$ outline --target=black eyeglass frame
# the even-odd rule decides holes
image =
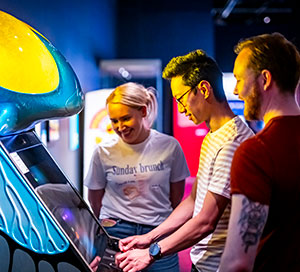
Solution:
[[[183,94],[178,98],[175,98],[175,100],[177,103],[178,104],[179,104],[183,107],[185,108],[185,106],[181,101],[182,98],[188,93],[194,89],[194,87],[192,87],[189,89]]]

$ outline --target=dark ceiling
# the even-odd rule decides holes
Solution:
[[[299,9],[296,5],[296,0],[271,0],[267,1],[255,0],[213,0],[213,5],[212,14],[214,18],[215,23],[218,25],[245,24],[249,25],[254,24],[272,24],[285,23],[283,24],[295,23],[299,20]]]

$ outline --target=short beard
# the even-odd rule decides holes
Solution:
[[[262,100],[262,96],[259,89],[258,82],[257,84],[256,80],[251,91],[251,93],[249,97],[245,100],[245,108],[244,113],[246,121],[247,120],[260,120],[260,116]]]

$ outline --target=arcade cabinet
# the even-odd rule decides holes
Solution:
[[[75,188],[64,174],[34,131],[35,124],[44,120],[54,119],[74,115],[82,110],[84,102],[84,97],[78,80],[70,65],[52,44],[38,32],[23,22],[0,10],[0,163],[0,266],[2,272],[36,272],[41,271],[45,272],[64,271],[73,272],[92,271],[90,264],[96,256],[101,256],[101,261],[96,271],[121,271],[114,265],[114,256],[118,250],[118,239],[109,236]]]

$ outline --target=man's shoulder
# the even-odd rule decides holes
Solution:
[[[232,120],[232,124],[228,129],[228,135],[229,133],[231,137],[229,137],[227,143],[224,144],[227,145],[236,146],[236,147],[246,140],[254,136],[255,135],[253,132],[245,122],[238,116],[237,116]]]
[[[236,116],[236,117],[232,119],[232,121],[230,125],[225,128],[227,129],[223,131],[223,135],[222,136],[224,141],[224,145],[238,145],[242,143],[244,141],[254,136],[255,135],[253,132],[245,122],[238,116]]]
[[[258,135],[254,135],[253,137],[250,137],[241,142],[240,144],[237,148],[236,153],[245,154],[247,154],[247,157],[251,156],[251,154],[258,154],[259,151],[263,152],[264,148],[264,147],[263,143]]]
[[[235,119],[235,123],[237,131],[237,134],[245,136],[247,138],[255,135],[251,128],[238,116]]]

